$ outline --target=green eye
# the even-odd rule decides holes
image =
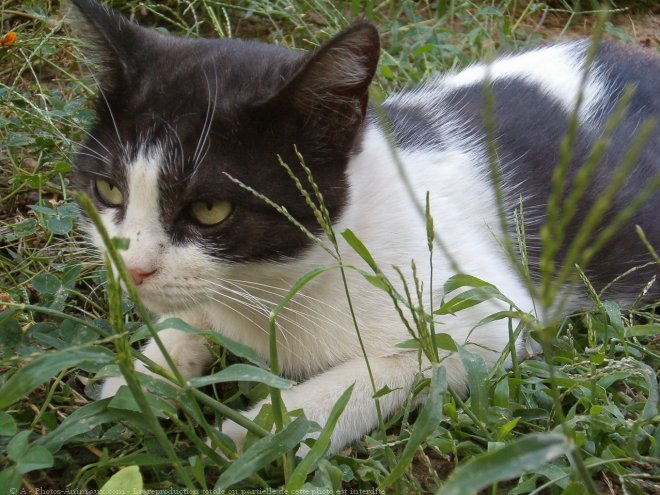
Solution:
[[[194,218],[201,224],[210,226],[218,224],[228,217],[232,210],[232,206],[230,202],[225,200],[218,200],[211,202],[207,202],[201,201],[193,203],[190,211]]]
[[[95,183],[98,194],[103,201],[109,205],[114,206],[119,206],[123,204],[123,194],[119,188],[115,185],[105,180],[101,179],[96,179]]]

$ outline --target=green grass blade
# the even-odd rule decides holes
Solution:
[[[651,336],[655,336],[660,334],[660,324],[648,324],[644,325],[636,325],[625,328],[625,334],[627,338],[634,337]]]
[[[314,445],[302,461],[298,464],[288,480],[286,486],[286,490],[290,493],[294,493],[302,487],[305,482],[308,473],[314,470],[329,448],[332,434],[335,428],[336,424],[344,410],[350,398],[353,391],[354,385],[352,385],[344,391],[333,407],[327,421]]]
[[[21,476],[19,472],[14,465],[0,472],[0,486],[5,486],[9,491],[9,493],[18,493],[22,485]]]
[[[309,421],[303,416],[299,416],[282,431],[273,435],[258,440],[241,456],[235,461],[230,466],[219,478],[215,486],[215,490],[223,490],[251,476],[274,460],[284,455],[296,446],[305,436],[309,428]]]
[[[467,351],[464,347],[459,347],[459,356],[466,370],[468,379],[468,384],[470,395],[470,408],[473,413],[482,423],[486,423],[487,418],[489,398],[488,389],[489,384],[488,369],[484,359],[478,354]]]
[[[656,124],[653,120],[646,120],[640,126],[620,165],[615,171],[608,185],[587,212],[580,228],[569,245],[561,265],[559,272],[548,293],[552,300],[569,280],[573,273],[573,269],[576,263],[584,268],[593,257],[622,225],[660,186],[660,176],[652,177],[642,190],[605,226],[599,227],[604,215],[611,206],[619,191],[630,175],[644,146]]]
[[[642,363],[640,366],[641,368],[641,373],[648,386],[648,396],[641,415],[641,418],[651,421],[658,416],[659,393],[658,388],[658,383],[655,371],[649,366]]]
[[[123,468],[112,476],[103,486],[99,491],[99,495],[113,495],[119,493],[141,493],[143,488],[143,480],[138,466],[134,465]]]
[[[540,231],[541,237],[542,252],[540,262],[542,293],[544,297],[544,305],[549,306],[551,301],[546,295],[551,291],[555,269],[555,255],[559,249],[562,232],[558,232],[561,219],[561,204],[564,197],[567,178],[573,152],[574,144],[578,134],[579,122],[579,115],[584,99],[584,91],[586,87],[590,70],[602,37],[604,22],[604,17],[600,15],[592,35],[592,41],[585,56],[577,97],[573,111],[570,116],[566,133],[563,138],[561,143],[559,161],[553,172],[550,194],[547,203],[547,219]]]
[[[391,485],[401,477],[412,461],[415,453],[419,447],[437,427],[443,416],[442,408],[445,394],[447,390],[446,369],[435,363],[429,393],[425,403],[413,427],[412,433],[403,451],[399,457],[397,463],[389,474],[381,483],[379,488],[382,490]]]
[[[451,352],[458,352],[458,347],[451,335],[444,333],[439,333],[432,336],[435,347]],[[421,344],[418,338],[414,338],[399,343],[394,347],[405,349],[421,349]]]
[[[15,421],[11,415],[3,411],[0,411],[0,436],[11,436],[17,433],[17,426]]]
[[[236,356],[243,358],[260,367],[265,369],[269,367],[264,360],[250,347],[237,341],[231,339],[215,331],[207,331],[198,329],[191,326],[179,318],[169,318],[154,325],[154,329],[158,331],[165,329],[175,329],[183,332],[201,335],[223,346]],[[132,343],[150,337],[151,334],[147,325],[143,325],[132,334],[130,341]]]
[[[350,246],[369,266],[374,272],[378,273],[379,271],[378,267],[374,259],[364,244],[357,237],[349,228],[340,233],[342,236]]]
[[[130,412],[143,413],[142,404],[135,398],[131,392],[130,387],[120,387],[119,389],[108,405],[108,408],[118,410],[122,413]],[[158,418],[165,418],[177,413],[174,406],[159,396],[151,393],[144,393],[145,402],[154,416]]]
[[[205,337],[221,345],[231,352],[234,355],[242,358],[261,368],[268,369],[268,366],[264,359],[259,355],[250,347],[231,339],[216,332],[201,332]]]
[[[563,435],[556,433],[544,433],[528,435],[497,450],[482,455],[458,467],[449,478],[446,484],[437,491],[437,495],[466,495],[476,493],[484,488],[497,482],[512,479],[533,471],[563,455],[568,455],[572,448]]]
[[[58,451],[68,440],[80,434],[86,433],[98,426],[109,422],[117,420],[117,415],[107,409],[108,399],[90,403],[77,410],[65,419],[57,428],[46,435],[36,440],[35,444],[42,445],[54,453]]]
[[[495,288],[496,287],[492,284],[470,275],[464,274],[455,274],[448,279],[443,285],[444,294],[446,295],[461,287],[491,287]]]
[[[67,349],[43,354],[27,365],[19,369],[0,389],[0,409],[5,408],[29,394],[40,385],[48,381],[63,370],[80,365],[85,362],[93,362],[99,364],[112,362],[113,356],[109,350],[101,347],[92,346],[87,348]]]
[[[212,384],[240,381],[264,383],[266,385],[280,389],[288,389],[292,388],[295,382],[281,377],[261,368],[246,364],[238,363],[230,366],[218,372],[208,375],[191,378],[188,382],[191,387],[200,387]]]
[[[277,318],[281,312],[296,294],[303,289],[305,285],[320,275],[334,267],[320,267],[306,273],[298,279],[284,297],[271,312],[269,318],[269,346],[270,368],[273,375],[279,375],[280,371],[277,344],[278,327],[277,326]],[[271,400],[273,407],[273,414],[278,432],[283,428],[286,415],[280,393],[278,387],[270,387]]]
[[[508,301],[496,288],[485,286],[487,287],[474,288],[461,293],[441,305],[433,314],[440,315],[454,314],[460,311],[471,307],[493,298]]]

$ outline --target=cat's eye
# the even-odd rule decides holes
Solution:
[[[232,206],[230,202],[225,200],[216,200],[214,201],[201,201],[193,203],[190,210],[193,217],[201,224],[208,226],[219,224],[229,216],[232,210]]]
[[[96,179],[95,183],[96,189],[100,198],[107,204],[111,206],[119,206],[123,204],[123,194],[119,187],[103,179]]]

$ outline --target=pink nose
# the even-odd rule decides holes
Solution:
[[[129,273],[134,283],[138,286],[142,284],[145,279],[156,273],[157,270],[148,271],[144,271],[140,269],[128,269]]]

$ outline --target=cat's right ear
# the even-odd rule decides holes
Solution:
[[[299,69],[271,100],[266,105],[276,106],[275,115],[294,110],[308,134],[314,134],[323,141],[350,147],[366,116],[368,101],[368,89],[376,70],[380,52],[380,41],[377,29],[370,22],[358,21],[303,58]]]
[[[92,57],[100,65],[99,82],[103,90],[112,92],[120,83],[129,83],[137,78],[141,60],[145,55],[146,49],[154,40],[154,33],[137,25],[125,17],[111,10],[94,0],[69,0],[70,9],[68,14],[71,18],[71,25],[74,33],[89,45]]]

